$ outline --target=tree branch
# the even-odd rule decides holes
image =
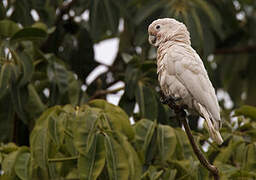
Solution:
[[[115,93],[119,92],[119,91],[124,89],[124,87],[122,87],[112,90],[100,90],[96,91],[91,97],[90,100],[92,100],[104,95],[109,94]]]
[[[214,52],[214,54],[232,54],[247,53],[255,53],[256,51],[256,45],[247,45],[249,46],[241,47],[228,48],[216,49]]]
[[[169,107],[174,110],[176,115],[177,115],[178,120],[183,124],[186,133],[193,150],[201,164],[213,175],[214,179],[215,180],[219,180],[219,172],[217,168],[213,165],[209,163],[209,162],[204,155],[196,143],[194,139],[189,126],[187,122],[186,116],[186,112],[184,111],[184,107],[180,106],[177,105],[173,99],[169,99],[163,98],[161,99],[162,103],[168,104]]]

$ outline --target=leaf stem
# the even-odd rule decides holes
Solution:
[[[69,136],[69,137],[74,138],[73,134],[70,132],[66,130],[64,130],[64,133]]]
[[[72,156],[74,157],[70,157],[58,158],[54,158],[48,159],[48,162],[60,162],[73,160],[77,160],[79,156]]]

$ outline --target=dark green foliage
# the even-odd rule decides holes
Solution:
[[[16,180],[41,179],[137,180],[213,179],[207,170],[201,166],[194,154],[185,133],[180,127],[173,111],[159,101],[160,94],[157,78],[155,58],[156,50],[148,44],[147,26],[154,20],[161,17],[173,17],[185,23],[190,31],[192,44],[202,58],[212,82],[216,89],[229,95],[234,106],[227,108],[225,100],[220,99],[221,113],[223,124],[221,131],[224,143],[220,146],[211,141],[206,130],[198,127],[198,117],[195,113],[188,116],[190,125],[196,140],[211,163],[217,166],[220,171],[221,179],[256,179],[256,94],[255,71],[256,33],[255,2],[251,0],[225,0],[221,1],[193,0],[94,0],[87,1],[77,0],[66,1],[59,0],[6,0],[0,2],[0,179]],[[118,52],[112,65],[102,64],[95,59],[94,45],[110,38],[119,38]],[[103,65],[108,69],[87,85],[85,80],[98,65]],[[124,90],[117,106],[107,103],[106,96]],[[124,87],[113,89],[109,88],[120,81],[124,83]],[[31,12],[37,12],[39,20],[35,20]],[[87,20],[80,17],[89,12]],[[133,112],[137,104],[139,112]],[[118,28],[123,21],[123,29]],[[129,123],[132,117],[134,124]]]

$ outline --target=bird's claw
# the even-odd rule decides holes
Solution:
[[[160,102],[164,104],[167,104],[171,102],[174,103],[181,100],[183,98],[177,97],[173,97],[169,96],[167,97],[163,96],[161,97],[160,98]]]

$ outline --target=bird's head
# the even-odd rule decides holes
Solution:
[[[159,19],[154,21],[149,25],[148,29],[149,39],[148,39],[150,44],[151,44],[158,47],[161,43],[163,43],[167,41],[174,41],[186,43],[190,45],[190,36],[188,31],[187,30],[186,26],[182,23],[172,18],[162,18],[164,19]]]

